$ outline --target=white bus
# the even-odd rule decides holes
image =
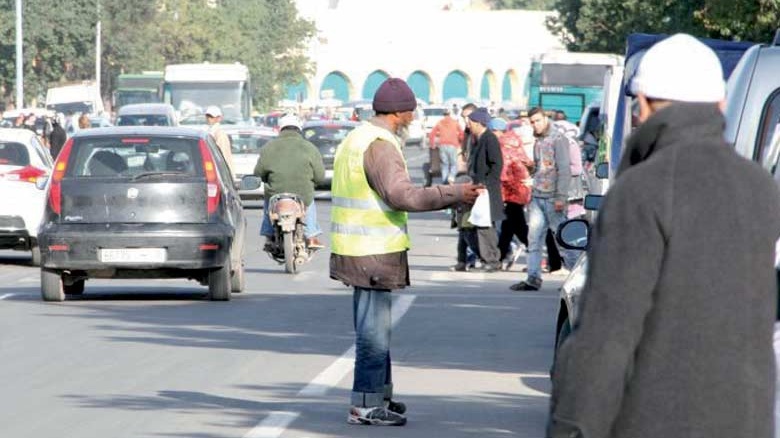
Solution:
[[[223,115],[223,124],[242,124],[251,122],[251,97],[250,76],[248,68],[244,65],[239,63],[229,64],[220,64],[203,63],[199,64],[179,64],[166,66],[164,74],[163,95],[163,102],[172,104],[179,113],[179,120],[181,125],[205,125],[205,111],[208,106],[215,105],[221,108]]]

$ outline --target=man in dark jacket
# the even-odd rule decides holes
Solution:
[[[653,45],[642,59],[631,88],[639,101],[641,126],[631,135],[616,177],[601,207],[590,249],[588,277],[582,295],[580,323],[562,345],[554,366],[549,437],[627,438],[688,437],[773,437],[774,364],[772,339],[778,290],[773,266],[775,241],[780,234],[780,195],[770,176],[755,164],[738,156],[723,139],[724,118],[721,112],[725,91],[720,62],[712,50],[691,36],[679,34]]]
[[[293,193],[299,195],[306,206],[306,212],[304,234],[309,248],[319,249],[324,247],[318,236],[322,233],[318,225],[314,194],[316,185],[325,182],[325,172],[322,157],[317,147],[302,137],[301,133],[302,123],[296,115],[285,115],[279,119],[280,132],[278,137],[268,142],[262,149],[262,155],[258,160],[254,172],[265,183],[264,190],[265,202],[261,234],[267,238],[265,251],[273,251],[272,244],[274,232],[268,213],[268,200],[274,195],[280,193]]]
[[[353,295],[354,326],[356,333],[355,369],[348,423],[352,424],[400,426],[406,424],[405,405],[392,399],[393,390],[389,344],[391,332],[391,290],[409,286],[407,212],[438,210],[459,202],[473,202],[481,186],[468,183],[419,188],[410,181],[398,134],[412,122],[417,103],[413,92],[403,80],[391,77],[379,87],[372,102],[377,116],[353,130],[339,146],[335,156],[332,192],[330,277],[354,288]]]
[[[52,130],[49,136],[50,153],[53,159],[56,159],[62,147],[67,140],[67,135],[65,131],[62,126],[61,126],[57,117],[52,119]]]
[[[477,140],[469,156],[468,165],[468,174],[476,184],[483,184],[487,187],[490,203],[491,227],[478,227],[477,231],[479,250],[480,255],[486,265],[486,272],[495,272],[501,269],[500,254],[498,246],[498,236],[495,224],[504,219],[504,208],[501,191],[501,176],[503,165],[503,160],[500,143],[496,136],[488,127],[491,118],[486,108],[478,108],[469,115],[469,127],[472,135],[476,136]]]

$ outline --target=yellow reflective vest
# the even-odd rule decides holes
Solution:
[[[336,152],[334,162],[334,172],[331,187],[332,198],[331,219],[331,249],[334,254],[349,256],[363,256],[384,254],[404,251],[409,249],[410,243],[407,231],[407,213],[391,209],[370,186],[367,180],[364,169],[364,153],[373,141],[379,139],[392,143],[401,154],[402,152],[399,141],[390,131],[367,122],[352,131],[339,146]]]

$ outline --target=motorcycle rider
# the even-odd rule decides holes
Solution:
[[[264,215],[260,233],[266,237],[265,250],[270,252],[273,248],[274,232],[268,213],[268,200],[274,195],[280,193],[293,193],[299,195],[306,206],[304,234],[309,249],[320,249],[324,247],[318,237],[322,232],[318,225],[314,195],[315,187],[325,181],[325,172],[322,157],[317,147],[302,137],[302,121],[295,114],[286,114],[279,119],[280,131],[278,137],[268,142],[262,149],[262,153],[254,170],[254,175],[260,177],[264,184]]]

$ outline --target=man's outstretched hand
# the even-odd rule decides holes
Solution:
[[[461,185],[463,192],[463,198],[462,202],[469,204],[473,204],[481,192],[485,190],[485,185],[481,184],[466,183]]]

